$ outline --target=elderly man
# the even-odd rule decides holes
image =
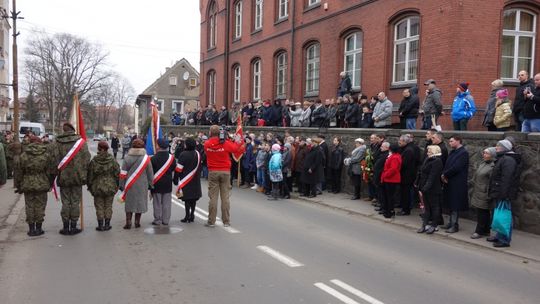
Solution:
[[[400,136],[398,143],[401,149],[402,166],[400,171],[401,177],[401,181],[400,185],[401,193],[400,201],[401,207],[401,211],[397,215],[410,215],[411,203],[411,194],[418,169],[420,156],[415,148],[415,144],[412,137],[408,134]]]
[[[341,80],[340,81],[338,89],[338,95],[339,97],[343,97],[345,94],[349,94],[351,93],[352,85],[350,77],[349,78],[348,74],[344,71],[340,73]]]
[[[389,100],[384,92],[380,92],[378,95],[379,102],[375,106],[372,117],[374,122],[374,126],[377,128],[389,128],[392,123],[392,115],[393,105],[391,101]]]
[[[488,131],[497,131],[497,127],[494,124],[494,120],[496,108],[496,92],[502,88],[504,84],[502,80],[496,78],[491,84],[491,88],[490,96],[486,103],[486,108],[482,125],[488,129]]]
[[[433,79],[429,79],[423,84],[427,86],[425,94],[426,94],[420,113],[424,113],[422,129],[427,130],[432,128],[437,125],[437,121],[442,112],[443,106],[442,108],[441,96],[442,94],[439,88],[436,87],[436,81]]]

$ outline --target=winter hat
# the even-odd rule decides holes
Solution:
[[[135,148],[144,148],[145,146],[145,144],[143,140],[139,139],[135,139],[132,144],[132,147]]]
[[[107,141],[100,141],[98,144],[98,150],[107,151],[109,149],[109,145],[108,145]]]
[[[64,128],[62,129],[66,130],[66,127],[71,129],[71,130],[75,131],[75,130],[74,126],[70,123],[67,122],[63,124],[63,126]]]
[[[292,147],[290,143],[285,143],[284,146],[285,148],[286,146],[287,150],[291,150]]]
[[[490,147],[483,150],[489,153],[493,159],[496,158],[497,154],[496,149],[495,147]]]
[[[273,144],[272,147],[272,151],[279,151],[281,150],[281,146],[278,144]]]
[[[500,89],[502,90],[498,90],[496,93],[497,98],[502,99],[504,99],[508,97],[508,90],[506,89]]]
[[[505,139],[497,142],[497,146],[502,148],[506,151],[505,152],[511,151],[513,147],[512,143],[508,140]]]
[[[458,87],[461,91],[466,92],[468,90],[468,86],[471,84],[467,82],[463,82],[464,83],[460,83],[458,86]]]
[[[169,143],[168,140],[167,140],[163,138],[159,138],[157,141],[158,146],[163,149],[165,149],[169,147]]]

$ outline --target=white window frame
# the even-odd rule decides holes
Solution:
[[[156,105],[158,109],[158,112],[162,114],[164,113],[164,109],[165,101],[164,99],[157,99],[156,101]]]
[[[212,72],[208,73],[208,82],[207,80],[208,86],[208,104],[215,104],[216,98],[216,72],[214,71],[210,71]]]
[[[259,59],[255,61],[254,61],[252,65],[253,77],[253,100],[258,102],[261,98],[261,85],[262,87],[261,78],[261,74],[262,76],[261,69],[261,60]]]
[[[288,18],[288,0],[278,0],[278,20],[284,19]]]
[[[236,65],[233,69],[233,78],[234,76],[233,85],[233,101],[236,102],[240,102],[241,94],[241,67],[240,65]]]
[[[217,34],[216,36],[217,28],[217,20],[216,3],[214,2],[211,4],[212,6],[209,11],[209,48],[213,48],[216,47],[217,41]]]
[[[243,5],[242,1],[237,1],[235,5],[235,25],[234,38],[237,39],[241,37],[242,35],[242,15]]]
[[[177,76],[175,75],[170,75],[169,78],[169,85],[172,86],[177,86]]]
[[[171,105],[171,113],[175,113],[175,112],[179,114],[184,114],[185,101],[183,100],[172,100]],[[180,108],[182,109],[178,112],[176,112],[176,106],[177,104],[181,104]]]
[[[255,0],[254,13],[254,30],[258,30],[262,28],[263,24],[263,0]]]
[[[285,97],[287,93],[286,91],[287,89],[287,53],[285,52],[281,52],[276,58],[276,95],[278,98],[281,97]]]
[[[312,6],[320,3],[320,0],[308,0],[308,6]]]
[[[360,31],[356,31],[345,37],[344,42],[344,67],[343,71],[347,72],[350,77],[353,89],[358,89],[361,87],[362,71],[362,56],[363,48],[361,47],[363,43],[363,32]],[[354,45],[352,50],[347,50],[347,41],[354,36]],[[355,73],[355,69],[357,57],[359,57],[359,76],[358,82]],[[352,70],[347,70],[347,58],[352,56]],[[358,83],[356,86],[356,82]]]
[[[319,84],[320,78],[320,43],[316,43],[309,46],[306,50],[306,70],[305,93],[307,95],[318,95],[320,88]],[[313,58],[310,58],[310,53],[313,52]]]
[[[515,29],[511,30],[503,29],[503,36],[510,36],[514,37],[514,57],[506,56],[501,56],[501,60],[506,57],[507,58],[513,58],[513,72],[511,73],[511,77],[502,77],[501,73],[501,79],[506,80],[515,80],[515,76],[517,75],[520,70],[518,66],[519,58],[519,37],[532,37],[532,46],[531,55],[532,53],[531,63],[529,71],[529,75],[534,75],[533,71],[535,55],[536,35],[536,22],[537,15],[531,11],[524,9],[517,8],[515,9],[509,9],[504,11],[504,13],[508,12],[515,11],[516,13],[516,20]],[[522,31],[518,30],[518,26],[520,25],[521,13],[524,12],[533,16],[533,32],[526,31]]]
[[[392,81],[393,84],[412,83],[417,81],[418,73],[414,79],[409,79],[408,73],[410,62],[410,48],[411,42],[416,41],[420,42],[420,33],[412,37],[410,33],[411,27],[411,19],[418,19],[420,23],[420,16],[411,16],[398,20],[400,21],[395,24],[394,29],[393,54]],[[396,69],[397,51],[397,45],[405,44],[406,48],[405,53],[405,79],[397,81]],[[403,22],[407,22],[407,32],[405,38],[397,39],[398,33],[398,25],[402,24]],[[417,60],[416,58],[418,68],[418,57]]]

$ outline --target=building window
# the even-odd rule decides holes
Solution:
[[[415,82],[417,78],[418,66],[419,44],[419,17],[413,16],[401,20],[394,26],[394,49],[393,72],[393,83],[411,82]]]
[[[288,0],[278,0],[278,20],[287,18],[288,16]]]
[[[216,33],[217,29],[217,8],[214,0],[210,5],[208,20],[208,44],[209,48],[213,48],[216,47],[216,41],[217,37]]]
[[[156,105],[159,112],[160,113],[164,113],[164,99],[157,99],[156,101]]]
[[[319,80],[320,58],[320,46],[317,42],[306,49],[306,84],[305,91],[306,95],[318,95],[319,91]]]
[[[184,112],[184,101],[182,100],[172,100],[172,112],[174,113],[183,114]]]
[[[235,5],[235,17],[234,38],[240,38],[242,34],[242,1],[238,1]]]
[[[216,75],[215,71],[210,71],[208,74],[208,81],[207,79],[208,87],[208,105],[213,104],[215,104],[216,96]]]
[[[262,60],[258,59],[257,60],[253,62],[252,66],[253,72],[253,100],[257,101],[261,99],[261,61]]]
[[[505,10],[503,14],[502,61],[501,78],[506,79],[514,79],[519,71],[524,70],[529,72],[529,75],[533,75],[534,57],[533,59],[536,33],[536,15],[525,10],[519,9],[514,9],[510,10]]]
[[[240,102],[241,84],[241,70],[240,65],[236,65],[233,69],[233,75],[234,79],[233,84],[233,101],[236,102]]]
[[[287,53],[285,52],[281,52],[276,58],[276,96],[279,98],[283,98],[286,96],[287,84]]]
[[[320,0],[308,0],[308,6],[312,6],[320,3]]]
[[[363,33],[360,31],[352,33],[345,38],[344,53],[344,70],[350,77],[353,89],[360,89],[361,81],[362,55],[362,47]]]
[[[169,85],[172,86],[176,86],[177,84],[177,76],[175,75],[171,75],[169,78]]]
[[[254,16],[254,29],[257,30],[261,29],[262,28],[263,16],[263,0],[255,0],[255,6],[254,11],[255,9]]]

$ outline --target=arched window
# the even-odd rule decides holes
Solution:
[[[393,83],[410,82],[415,82],[417,79],[418,66],[419,48],[419,36],[420,18],[417,16],[412,16],[400,20],[394,27],[394,49],[393,72]]]
[[[344,44],[344,70],[350,77],[353,89],[360,89],[361,81],[362,55],[362,46],[363,34],[360,30],[345,37]]]
[[[254,30],[257,30],[262,28],[263,20],[263,0],[255,0],[254,15]]]
[[[208,47],[213,49],[216,45],[217,37],[217,7],[214,0],[210,5],[208,16]]]
[[[256,101],[261,99],[261,61],[262,60],[258,59],[252,62],[252,73],[253,79],[252,77],[253,85],[253,100]]]
[[[235,65],[233,68],[233,78],[234,76],[233,85],[233,101],[236,102],[240,102],[241,84],[241,70],[240,65]]]
[[[208,105],[215,104],[216,98],[216,73],[214,70],[210,70],[212,71],[209,71],[207,77]]]
[[[320,43],[315,43],[311,45],[306,49],[306,78],[305,91],[306,95],[318,95],[319,91],[319,80],[320,58]]]
[[[533,75],[534,60],[536,31],[536,15],[526,10],[519,9],[504,10],[503,17],[502,57],[501,72],[501,78],[506,79],[515,79],[518,72],[522,70],[528,71],[529,75]]]
[[[242,1],[237,1],[234,6],[235,16],[234,23],[235,21],[234,28],[234,38],[240,38],[242,34],[242,10],[243,6]]]
[[[283,98],[286,96],[287,84],[287,52],[280,52],[276,57],[276,98]]]

